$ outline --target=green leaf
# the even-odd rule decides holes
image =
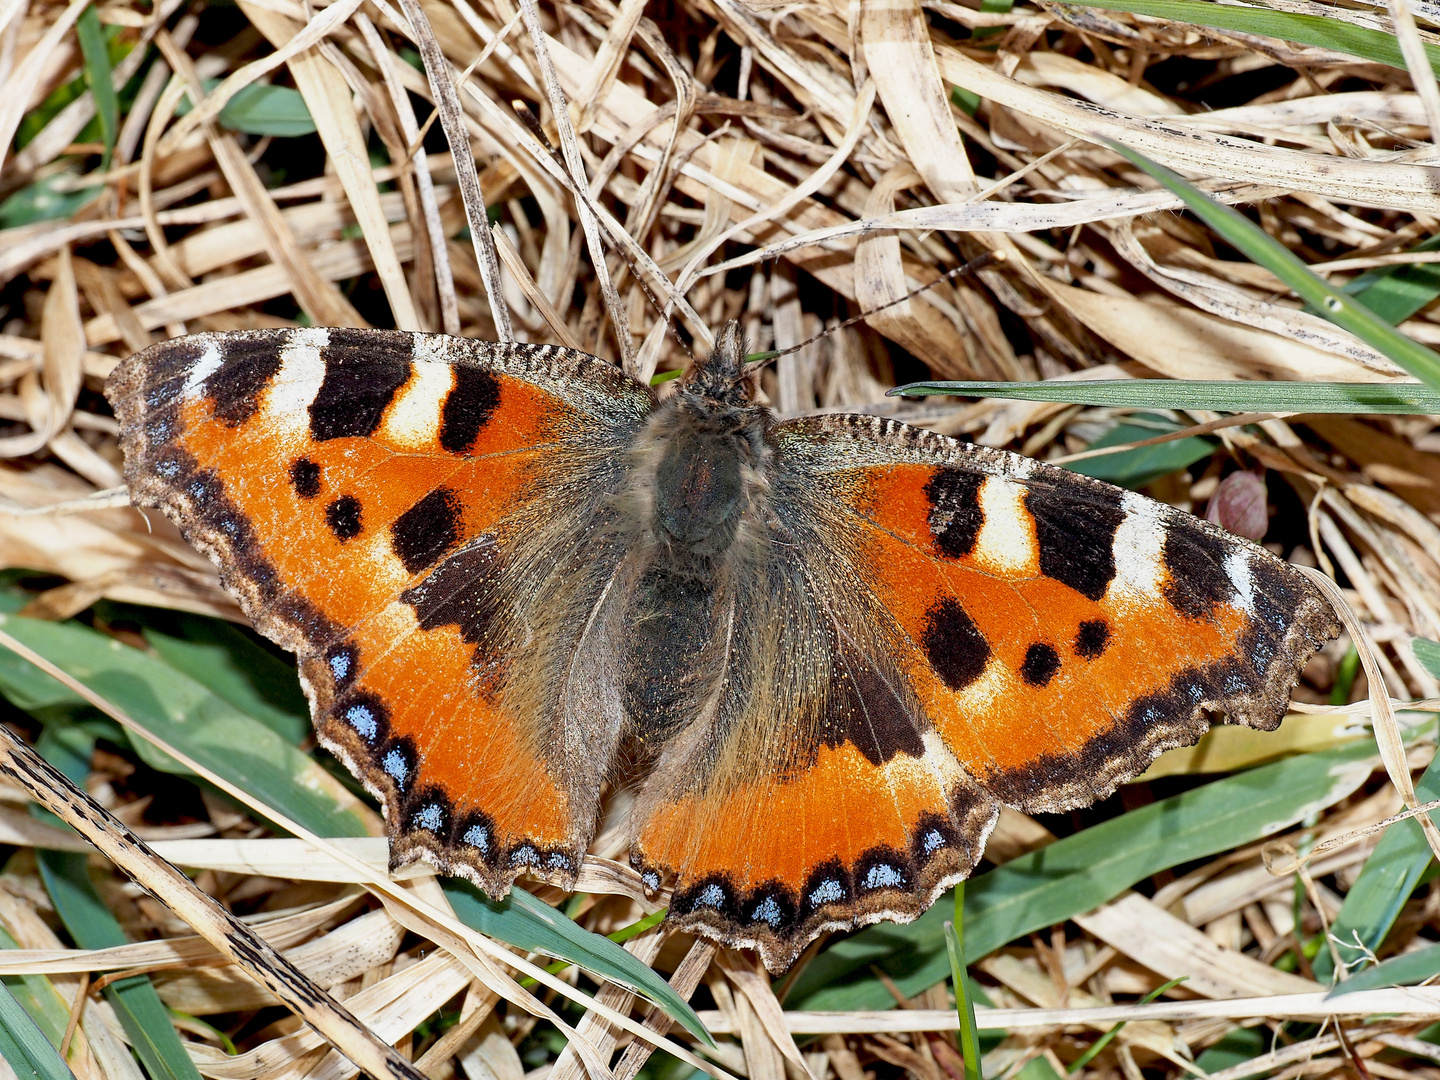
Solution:
[[[363,821],[331,794],[336,789],[319,765],[267,727],[158,658],[75,623],[54,623],[0,614],[0,627],[118,706],[145,729],[321,836],[364,835]],[[0,656],[0,690],[24,709],[37,699],[72,702],[80,700],[20,659],[4,651]],[[176,762],[141,738],[131,740],[138,754],[152,767],[171,772],[187,772]]]
[[[1380,839],[1344,900],[1330,930],[1344,961],[1363,960],[1365,950],[1376,952],[1433,858],[1419,822],[1410,819],[1392,824]],[[1432,762],[1416,785],[1416,797],[1421,804],[1440,798],[1440,757]],[[1321,948],[1312,964],[1316,980],[1325,983],[1335,975],[1334,964],[1329,948]]]
[[[1357,275],[1343,286],[1343,290],[1391,324],[1396,325],[1415,314],[1440,295],[1440,264],[1411,264],[1376,268]],[[1429,238],[1409,250],[1413,252],[1429,252],[1440,250],[1440,234]]]
[[[1423,638],[1413,638],[1411,643],[1416,659],[1433,677],[1440,679],[1440,642]]]
[[[292,88],[254,82],[235,93],[216,117],[221,126],[236,132],[279,137],[296,137],[314,133],[317,129],[301,93]],[[193,107],[187,96],[175,112],[183,117]],[[206,92],[212,91],[220,83],[220,79],[209,79],[204,81]]]
[[[199,1080],[199,1074],[173,1027],[166,1008],[146,975],[137,975],[107,985],[103,992],[116,1011],[130,1043],[152,1080]],[[85,854],[44,851],[36,852],[42,878],[62,923],[79,948],[100,949],[127,944],[129,939],[98,896],[87,875],[88,858]]]
[[[1351,24],[1332,17],[1278,11],[1268,8],[1243,5],[1219,5],[1210,0],[1066,0],[1075,6],[1103,8],[1219,29],[1272,37],[1336,51],[1404,70],[1406,66],[1397,41],[1392,34]],[[1440,48],[1426,43],[1425,48],[1433,69],[1440,73]]]
[[[6,978],[0,986],[0,1054],[20,1080],[75,1080],[74,1074],[60,1057],[57,1049],[40,1031],[31,1017],[11,993]]]
[[[1140,379],[1132,380],[1056,381],[1028,383],[1008,382],[920,382],[889,390],[889,396],[950,395],[1058,402],[1093,406],[1156,408],[1229,412],[1283,412],[1321,414],[1366,414],[1371,413],[1428,415],[1440,413],[1440,392],[1422,384],[1283,382]]]
[[[1038,1056],[1030,1060],[1014,1077],[1014,1080],[1062,1080],[1061,1075],[1057,1073],[1046,1057]]]
[[[1213,454],[1219,444],[1207,439],[1193,436],[1072,462],[1065,466],[1073,471],[1128,488],[1139,488],[1160,477],[1184,468]],[[1087,448],[1094,449],[1140,441],[1168,431],[1179,430],[1179,426],[1161,416],[1157,427],[1121,422]]]
[[[1293,825],[1313,810],[1329,806],[1359,786],[1368,775],[1375,748],[1368,741],[1291,758],[1222,779],[1129,812],[1058,841],[969,881],[966,894],[966,953],[973,961],[1012,940],[1103,904],[1142,879],[1167,868],[1246,844]],[[786,1007],[809,1010],[885,1009],[894,1006],[894,996],[869,971],[873,964],[893,979],[904,996],[911,997],[943,980],[948,973],[943,927],[946,906],[943,899],[913,923],[901,926],[879,924],[843,940],[817,956],[794,983]]]
[[[101,171],[108,169],[119,131],[119,104],[113,83],[113,73],[106,39],[93,3],[78,16],[76,30],[82,54],[85,80],[95,102],[105,148],[100,165]]]
[[[714,1040],[689,1004],[654,971],[606,937],[589,932],[525,890],[513,888],[505,902],[492,901],[468,882],[453,878],[443,880],[443,888],[457,915],[468,925],[488,935],[528,951],[541,952],[568,961],[646,995],[694,1035],[713,1048]]]
[[[154,626],[146,625],[146,640],[169,666],[205,685],[211,692],[264,724],[294,746],[304,742],[311,730],[308,705],[299,688],[296,671],[237,628],[221,620],[186,614],[172,623],[173,634]]]
[[[69,218],[99,195],[104,187],[96,186],[73,190],[75,175],[69,172],[60,172],[42,178],[15,191],[0,203],[0,229],[10,229],[45,221]]]
[[[1400,333],[1368,308],[1315,275],[1299,258],[1234,209],[1209,197],[1173,171],[1118,143],[1106,139],[1107,145],[1180,197],[1197,217],[1253,262],[1268,269],[1304,301],[1312,305],[1329,320],[1342,327],[1433,388],[1440,389],[1440,355]]]
[[[1359,991],[1418,984],[1440,974],[1440,942],[1387,959],[1360,972],[1337,985],[1327,996],[1327,1000]]]
[[[1237,1028],[1229,1032],[1218,1041],[1206,1049],[1196,1060],[1195,1065],[1207,1073],[1214,1073],[1243,1063],[1267,1052],[1270,1033],[1265,1027],[1255,1028]]]
[[[952,88],[950,97],[953,104],[972,117],[976,115],[981,102],[980,95],[957,86]]]

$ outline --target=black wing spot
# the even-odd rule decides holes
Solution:
[[[1026,494],[1026,505],[1035,522],[1041,572],[1095,601],[1102,598],[1115,574],[1113,546],[1116,531],[1126,515],[1121,503],[1123,492],[1117,488],[1087,488],[1083,494],[1048,485],[1033,486]]]
[[[398,518],[392,526],[392,549],[409,573],[413,574],[435,564],[459,539],[463,513],[463,507],[455,490],[442,488],[428,494]]]
[[[477,367],[458,365],[454,369],[454,385],[442,407],[439,441],[444,449],[455,454],[465,453],[481,431],[489,422],[500,401],[500,384],[493,374]]]
[[[499,569],[499,554],[493,538],[483,535],[477,541],[443,560],[422,582],[400,594],[400,599],[414,608],[420,628],[427,631],[448,625],[456,625],[464,642],[475,644],[485,639],[498,609],[497,592]]]
[[[1046,687],[1060,668],[1060,656],[1053,646],[1043,643],[1033,643],[1028,647],[1021,671],[1021,675],[1025,682],[1036,687]]]
[[[1108,646],[1111,630],[1108,622],[1102,619],[1084,621],[1080,623],[1074,642],[1074,652],[1085,660],[1094,660],[1103,654]]]
[[[936,472],[927,483],[924,490],[932,508],[929,517],[929,525],[937,547],[946,556],[958,558],[970,554],[984,522],[984,513],[979,501],[979,493],[986,477],[980,474],[951,469],[943,469]]]
[[[325,368],[323,383],[309,407],[311,435],[318,441],[347,437],[370,436],[378,429],[384,413],[398,390],[410,379],[412,347],[409,335],[370,330],[331,329],[328,343],[319,351]]]
[[[251,418],[258,408],[260,396],[281,368],[281,356],[277,338],[259,338],[233,337],[220,346],[223,363],[204,383],[205,394],[213,401],[213,417],[230,427],[237,427]]]
[[[952,690],[962,690],[981,676],[991,655],[991,648],[960,603],[952,597],[946,597],[929,610],[922,643],[929,661],[943,682]]]
[[[839,652],[836,668],[831,674],[821,735],[826,744],[834,748],[846,743],[852,744],[872,765],[882,765],[901,753],[917,758],[924,756],[925,746],[907,704],[896,689],[885,680],[872,661],[849,651]]]
[[[1163,589],[1164,595],[1176,611],[1190,618],[1204,618],[1212,612],[1217,603],[1227,603],[1236,597],[1236,590],[1225,569],[1225,560],[1237,541],[1211,534],[1197,527],[1193,528],[1172,525],[1166,528],[1163,549],[1163,557],[1168,577]]]
[[[321,491],[321,468],[317,463],[305,458],[299,458],[292,462],[289,469],[290,480],[296,492],[302,499],[314,499]]]
[[[326,522],[338,541],[343,543],[359,535],[362,529],[361,515],[362,511],[361,503],[352,496],[346,495],[336,499],[326,506],[325,513]]]

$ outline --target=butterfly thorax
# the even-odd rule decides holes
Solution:
[[[644,446],[652,471],[641,466],[651,486],[649,530],[664,559],[677,573],[711,578],[716,564],[732,547],[763,483],[764,432],[769,411],[752,401],[753,385],[743,372],[744,342],[734,321],[725,326],[709,359],[694,364],[677,387],[676,393],[655,413]]]

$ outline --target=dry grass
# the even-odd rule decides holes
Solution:
[[[840,409],[882,413],[1049,459],[1080,454],[1127,411],[998,401],[913,404],[883,394],[915,378],[1176,378],[1383,381],[1404,375],[1386,358],[1302,309],[1267,271],[1237,259],[1099,139],[1119,140],[1201,181],[1338,284],[1370,269],[1417,263],[1404,332],[1440,344],[1439,255],[1414,248],[1440,230],[1435,80],[1314,46],[1062,4],[867,3],[595,0],[514,7],[511,0],[245,0],[100,4],[119,96],[90,93],[78,31],[86,1],[0,0],[0,538],[0,567],[16,569],[26,616],[80,622],[132,646],[156,626],[132,604],[238,619],[210,566],[166,525],[125,509],[114,423],[97,391],[119,358],[162,338],[201,330],[312,324],[393,327],[576,344],[647,378],[687,359],[655,306],[666,303],[697,350],[724,318],[741,317],[754,349],[781,348],[897,298],[987,250],[1007,256],[976,278],[944,283],[787,357],[764,375],[764,393],[782,415]],[[1005,1039],[987,1044],[986,1075],[1060,1073],[1118,1019],[1132,1020],[1080,1076],[1181,1077],[1204,1052],[1213,1076],[1440,1076],[1440,994],[1387,992],[1323,1002],[1317,982],[1341,950],[1327,931],[1362,908],[1355,888],[1380,838],[1375,832],[1273,874],[1252,842],[1116,886],[1108,903],[971,959]],[[88,792],[177,863],[434,1080],[572,1080],[611,1058],[616,1076],[676,1080],[693,1067],[642,1049],[632,995],[569,970],[535,995],[511,977],[521,958],[457,922],[433,877],[387,884],[383,840],[306,848],[271,838],[255,812],[161,771],[114,734],[89,758]],[[1285,417],[1214,431],[1215,446],[1147,484],[1146,492],[1200,513],[1237,469],[1268,470],[1268,539],[1292,560],[1336,575],[1372,649],[1357,679],[1343,639],[1312,661],[1281,734],[1224,733],[1166,758],[1103,813],[1042,822],[1007,813],[986,854],[997,866],[1094,822],[1281,753],[1325,754],[1368,724],[1367,693],[1407,701],[1440,697],[1411,637],[1440,638],[1440,430],[1434,417]],[[0,789],[0,922],[18,947],[0,965],[78,1016],[67,1059],[79,1080],[138,1078],[111,1004],[80,976],[98,969],[151,973],[189,1055],[205,1077],[345,1079],[355,1070],[106,861],[91,866],[100,895],[134,942],[105,952],[67,948],[34,851],[86,846],[23,813],[24,791]],[[752,1080],[958,1077],[953,1001],[944,983],[907,990],[880,974],[904,1009],[786,1012],[754,960],[647,931],[626,946],[694,1001],[721,1044],[710,1059]],[[1390,818],[1406,803],[1374,758],[1354,758],[1278,838],[1301,850]],[[612,932],[648,911],[603,832],[576,899],[537,889],[593,931]],[[1440,886],[1395,896],[1377,951],[1390,956],[1440,940]],[[82,715],[23,698],[0,671],[14,731],[76,731]],[[1271,8],[1388,29],[1382,8],[1275,0]],[[1435,750],[1433,724],[1388,745],[1391,769],[1423,771]],[[1397,4],[1407,56],[1438,36],[1411,19],[1431,6]],[[373,813],[317,768],[308,779],[377,827]],[[435,121],[421,57],[451,79]],[[1178,974],[1190,980],[1151,1006],[1133,1002]],[[307,119],[315,134],[256,134],[273,124]],[[660,1018],[676,1056],[695,1042]],[[458,170],[442,135],[468,140]]]

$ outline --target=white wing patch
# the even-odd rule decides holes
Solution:
[[[320,351],[329,343],[329,331],[324,328],[303,328],[290,335],[281,350],[281,367],[270,387],[266,399],[266,412],[277,429],[276,435],[287,443],[309,440],[310,418],[308,408],[318,393],[324,381],[326,370]]]
[[[412,368],[412,375],[386,413],[383,434],[398,446],[416,449],[433,445],[438,440],[443,405],[454,384],[453,368],[449,364],[417,359]]]
[[[208,379],[223,363],[224,357],[220,345],[212,340],[207,344],[204,352],[191,369],[187,377],[184,389],[184,396],[193,398],[202,394],[204,385]]]
[[[1106,596],[1124,604],[1131,604],[1142,598],[1153,598],[1159,591],[1164,570],[1163,551],[1165,532],[1157,503],[1133,492],[1126,492],[1121,505],[1126,514],[1116,531],[1112,547],[1116,574]]]
[[[1025,504],[1025,489],[1022,485],[1002,478],[992,476],[985,479],[979,494],[983,515],[983,523],[971,557],[996,573],[1032,576],[1039,574],[1039,557],[1038,542],[1030,513]]]

